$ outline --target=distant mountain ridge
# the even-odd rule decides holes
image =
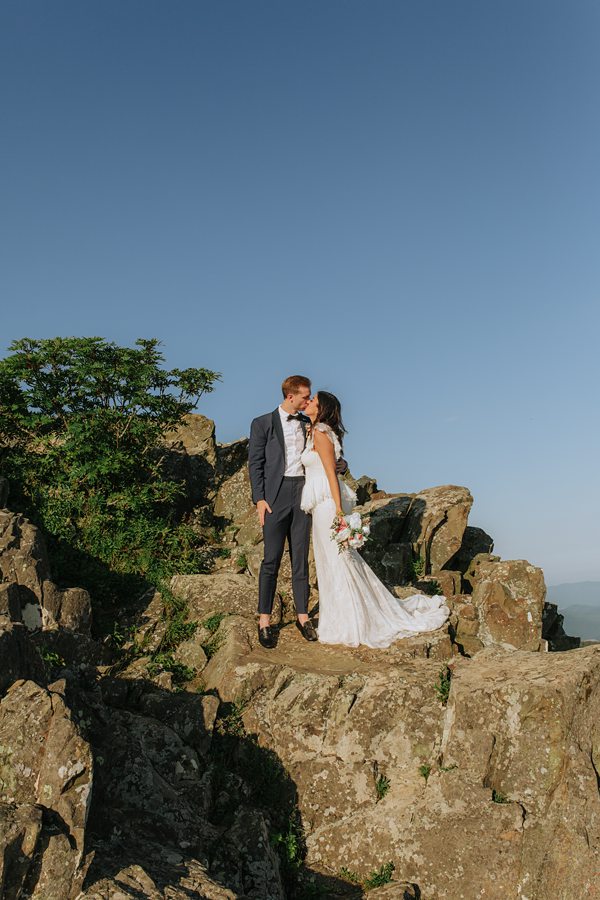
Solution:
[[[564,617],[564,629],[569,634],[576,635],[585,640],[600,640],[600,581],[587,581],[575,583],[566,583],[555,585],[549,585],[547,589],[547,602],[555,603]]]
[[[548,585],[547,590],[547,598],[548,602],[556,603],[561,609],[565,609],[574,605],[580,605],[591,606],[600,605],[600,581],[584,581],[573,583],[563,583],[555,585]]]

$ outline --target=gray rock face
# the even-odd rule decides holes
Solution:
[[[0,617],[0,696],[16,681],[20,679],[30,679],[42,683],[44,679],[44,670],[41,658],[29,639],[27,629],[21,624],[12,622],[5,617]]]
[[[21,804],[0,802],[0,895],[8,900],[14,900],[23,895],[32,861],[38,849],[43,828],[41,807],[37,807],[30,804]]]
[[[256,518],[255,506],[252,501],[251,489],[247,465],[244,463],[240,468],[222,481],[217,489],[214,507],[215,517],[239,524],[245,523],[250,515]]]
[[[89,807],[93,767],[90,747],[82,738],[60,692],[62,684],[48,690],[31,681],[15,681],[0,703],[0,802],[3,813],[0,837],[5,863],[5,883],[8,896],[18,897],[24,888],[31,897],[58,900],[73,896],[80,888],[85,874],[84,845],[85,828]],[[10,855],[16,839],[21,842],[18,858]]]
[[[217,448],[215,436],[215,425],[213,421],[201,415],[188,413],[180,427],[166,436],[166,445],[167,455],[165,463],[168,473],[173,477],[185,483],[188,501],[191,506],[202,506],[214,499],[214,488],[217,459]]]
[[[11,616],[15,621],[22,621],[30,631],[61,627],[80,633],[89,635],[91,627],[91,601],[88,592],[78,587],[60,591],[52,581],[45,544],[39,530],[24,517],[5,510],[0,510],[0,576],[5,583],[12,583]],[[6,608],[8,600],[1,604]],[[18,611],[16,594],[18,594]]]
[[[170,588],[177,596],[183,598],[189,605],[190,617],[202,621],[216,613],[237,614],[251,616],[255,613],[256,603],[256,585],[254,580],[248,576],[223,571],[217,574],[199,575],[179,575],[172,578]]]
[[[352,484],[357,496],[357,501],[359,505],[369,502],[378,491],[377,483],[375,479],[368,476],[362,476]]]
[[[371,516],[371,539],[364,549],[364,557],[380,576],[389,581],[390,577],[400,583],[410,580],[412,573],[411,562],[420,559],[424,575],[439,573],[460,549],[473,499],[467,488],[448,485],[425,490],[415,495],[396,495],[370,501],[359,508],[360,512]]]
[[[461,544],[459,549],[452,559],[447,563],[447,567],[464,573],[468,570],[470,564],[474,557],[480,554],[491,554],[493,550],[494,544],[493,538],[482,529],[467,525],[463,534]]]
[[[248,731],[257,731],[261,744],[279,755],[297,787],[300,809],[307,830],[308,862],[314,870],[336,872],[341,858],[346,868],[362,877],[392,859],[398,877],[417,885],[427,898],[472,897],[483,888],[492,897],[586,896],[580,892],[594,881],[600,837],[600,801],[596,777],[600,687],[600,647],[569,654],[551,655],[490,647],[471,659],[454,658],[447,706],[442,705],[438,693],[440,662],[425,658],[399,661],[387,650],[371,657],[342,648],[305,648],[292,631],[280,651],[244,650],[243,642],[221,650],[207,670],[207,680],[226,698],[247,697],[243,718]],[[377,784],[382,776],[388,783],[379,798]],[[216,664],[221,653],[227,663]]]
[[[461,545],[473,499],[467,488],[449,485],[423,490],[414,497],[408,514],[405,533],[406,539],[414,545],[418,554],[425,562],[425,574],[435,574],[444,567],[459,549]]]
[[[542,630],[542,638],[547,641],[549,650],[554,651],[562,651],[575,649],[581,646],[581,638],[567,635],[563,628],[564,616],[558,612],[558,608],[556,604],[545,602],[543,607]]]
[[[472,499],[465,487],[443,486],[413,495],[383,496],[372,479],[361,479],[366,510],[372,513],[372,537],[364,554],[400,597],[440,584],[452,609],[451,621],[438,631],[398,642],[385,651],[307,644],[294,627],[287,566],[281,567],[278,645],[268,652],[257,644],[255,612],[262,537],[248,493],[245,440],[219,448],[211,421],[192,416],[174,440],[169,464],[184,466],[192,500],[230,525],[223,542],[232,552],[211,575],[175,575],[170,588],[188,602],[189,618],[199,622],[224,613],[218,628],[202,626],[173,652],[176,661],[198,668],[198,677],[178,691],[168,670],[150,679],[147,658],[132,652],[116,666],[101,666],[99,649],[87,635],[86,592],[55,588],[39,533],[22,517],[0,510],[0,894],[9,898],[118,900],[122,898],[279,900],[294,893],[288,882],[303,831],[308,851],[304,870],[316,882],[306,895],[359,897],[363,892],[347,879],[363,881],[391,861],[395,879],[368,896],[437,900],[479,896],[541,900],[592,895],[596,883],[600,842],[599,750],[600,646],[558,655],[541,653],[545,587],[541,571],[524,560],[504,561],[492,556],[489,535],[466,525]],[[136,635],[148,653],[158,648],[166,628],[160,594],[148,592]],[[35,643],[66,657],[65,680],[48,685]]]
[[[542,570],[523,560],[512,561],[486,562],[479,566],[472,596],[472,605],[478,609],[480,621],[478,636],[484,645],[506,643],[515,648],[533,650],[543,649],[541,642],[543,609],[546,589]]]

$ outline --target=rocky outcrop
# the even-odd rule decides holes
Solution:
[[[559,613],[557,605],[547,602],[544,603],[542,622],[542,638],[547,641],[549,650],[554,651],[562,651],[574,649],[580,647],[582,642],[580,638],[567,635],[563,628],[564,616]]]
[[[485,646],[504,643],[520,649],[537,650],[546,648],[541,645],[542,618],[546,589],[542,570],[523,560],[511,561],[488,561],[479,566],[472,596],[472,604],[478,610],[480,622],[478,636]]]
[[[546,606],[543,573],[525,560],[505,561],[494,555],[491,536],[467,524],[472,498],[467,488],[449,485],[411,494],[386,495],[369,477],[356,481],[373,527],[364,555],[400,599],[416,591],[445,592],[453,615],[439,631],[399,641],[385,651],[307,644],[293,625],[289,566],[282,566],[275,618],[279,626],[277,648],[267,651],[257,644],[255,609],[262,536],[251,501],[246,465],[247,441],[218,446],[211,421],[194,415],[171,440],[164,462],[189,485],[187,508],[194,526],[220,534],[213,572],[173,576],[169,587],[196,626],[182,629],[185,639],[176,647],[160,593],[153,589],[131,604],[122,624],[136,627],[120,656],[90,639],[85,592],[54,585],[41,535],[24,517],[0,510],[0,894],[9,898],[133,898],[276,900],[311,896],[426,898],[486,897],[537,900],[588,895],[594,888],[600,849],[599,751],[600,647],[547,655],[547,634],[560,638],[558,617]],[[311,570],[313,616],[319,615],[314,566]],[[176,680],[177,667],[194,667],[193,677]],[[159,664],[167,645],[170,669]]]
[[[43,682],[45,673],[41,658],[34,646],[29,639],[28,631],[22,624],[11,622],[6,616],[0,616],[0,696],[15,682],[20,679],[30,679],[34,681]]]
[[[0,577],[4,583],[0,597],[0,611],[4,610],[14,621],[22,621],[31,631],[60,627],[76,632],[89,635],[91,627],[91,601],[88,592],[80,588],[59,589],[52,581],[49,563],[44,542],[38,529],[23,516],[0,508]]]
[[[40,900],[72,900],[76,897],[158,897],[271,898],[281,900],[285,896],[279,858],[271,846],[273,830],[284,825],[262,805],[240,773],[222,767],[227,746],[213,747],[222,702],[211,693],[172,693],[153,684],[145,668],[139,668],[137,678],[125,669],[113,677],[109,668],[88,663],[61,663],[65,678],[46,684],[46,669],[34,643],[40,635],[5,617],[0,620],[0,894],[8,899],[26,896]],[[48,654],[48,669],[55,665],[55,653]],[[29,572],[35,559],[23,559]],[[253,841],[247,838],[246,829],[252,826]],[[227,733],[227,725],[219,727],[219,735]]]
[[[21,839],[29,845],[30,864],[15,873],[16,884],[20,878],[24,890],[28,879],[35,878],[34,897],[59,899],[71,897],[81,885],[86,870],[82,865],[86,821],[89,807],[92,776],[92,759],[90,747],[83,739],[61,694],[65,684],[58,684],[45,688],[31,681],[18,680],[10,687],[0,704],[0,800],[4,804],[11,828],[17,821],[29,823]],[[4,836],[5,854],[10,844]],[[14,887],[15,883],[11,875],[8,882]]]
[[[492,555],[493,539],[484,530],[467,524],[473,499],[468,489],[453,484],[430,488],[415,494],[388,494],[378,490],[375,479],[364,476],[351,482],[364,502],[358,510],[371,517],[371,536],[362,553],[379,577],[400,596],[407,596],[407,589],[444,594],[452,603],[458,651],[471,655],[491,644],[509,644],[515,647],[546,649],[549,645],[541,638],[541,606],[545,589],[541,572],[525,561],[503,561]],[[216,524],[222,528],[222,556],[217,559],[217,571],[257,578],[263,553],[262,534],[252,501],[247,466],[247,439],[221,446],[214,443],[214,429],[201,417],[191,417],[189,437],[182,428],[181,444],[191,456],[207,454],[207,462],[214,474],[213,512]],[[277,617],[286,622],[293,614],[290,570],[285,555],[278,583]],[[233,590],[230,611],[244,614],[251,613],[255,600],[239,601]],[[202,593],[201,582],[176,581],[188,600],[191,592],[198,596]],[[315,568],[311,561],[311,582],[314,600],[318,598]],[[573,646],[568,640],[558,641],[552,647]]]
[[[448,485],[425,490],[413,495],[398,495],[370,501],[358,510],[371,516],[372,532],[373,537],[369,555],[370,564],[383,567],[382,577],[401,576],[407,581],[411,576],[411,562],[418,561],[425,575],[437,573],[459,552],[473,499],[467,488]]]
[[[217,446],[215,436],[215,425],[213,421],[201,415],[189,414],[184,417],[182,425],[174,431],[167,434],[165,444],[166,455],[165,460],[166,471],[173,478],[185,483],[187,502],[182,506],[182,510],[197,506],[204,506],[214,498],[215,475],[217,459]]]
[[[446,563],[446,568],[464,573],[467,571],[472,560],[479,554],[491,554],[494,547],[494,541],[492,537],[480,528],[467,525],[464,531],[459,549],[453,558]]]
[[[324,873],[338,871],[342,859],[345,869],[361,878],[393,859],[397,876],[418,884],[423,896],[430,898],[476,896],[483,888],[489,897],[583,896],[583,887],[594,883],[600,839],[600,802],[596,772],[600,697],[600,650],[593,648],[562,656],[488,648],[472,659],[453,659],[446,706],[438,661],[418,656],[400,661],[388,652],[363,656],[332,648],[306,648],[290,633],[282,647],[270,652],[236,643],[225,667],[214,660],[204,674],[223,698],[243,700],[244,727],[280,757],[298,789],[299,806],[307,832],[308,864]]]

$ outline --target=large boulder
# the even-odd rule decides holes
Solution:
[[[20,623],[11,622],[7,617],[0,616],[0,696],[16,681],[20,679],[33,680],[42,685],[45,681],[44,667],[40,656],[30,639],[28,630]]]
[[[204,900],[239,900],[240,894],[228,889],[209,876],[204,865],[198,861],[161,843],[152,844],[147,840],[140,846],[120,850],[116,848],[109,863],[103,861],[101,874],[83,892],[77,900],[140,900],[190,900],[195,897]],[[140,866],[139,860],[145,864]]]
[[[175,575],[171,580],[170,587],[174,594],[187,602],[190,618],[202,621],[217,613],[251,616],[255,614],[257,602],[256,583],[250,576],[221,571],[215,574]]]
[[[6,510],[0,510],[0,578],[6,583],[13,583],[18,593],[18,605],[14,596],[12,602],[13,618],[24,623],[30,630],[63,628],[89,636],[91,628],[91,600],[88,592],[81,588],[58,589],[52,580],[45,543],[40,530],[23,516]]]
[[[465,796],[474,811],[480,802],[513,813],[513,824],[504,831],[486,834],[486,843],[505,853],[504,871],[494,884],[488,866],[481,866],[490,896],[499,896],[498,886],[505,881],[503,896],[527,896],[537,900],[549,897],[586,897],[597,884],[597,849],[600,839],[600,798],[597,787],[600,756],[600,647],[566,654],[547,655],[518,652],[506,653],[496,648],[483,651],[474,661],[456,664],[441,749],[440,766],[452,771],[448,789],[440,790],[443,778],[436,784],[438,800],[458,805]],[[429,850],[442,839],[457,870],[471,851],[487,856],[484,848],[469,843],[458,829],[446,829],[431,816],[423,825],[432,829]],[[513,869],[508,863],[511,858],[516,864]]]
[[[255,510],[252,499],[248,467],[248,439],[245,438],[228,444],[217,445],[217,490],[215,500],[215,515],[219,518],[224,519],[231,523],[239,524],[244,521],[250,510]]]
[[[484,645],[506,644],[519,649],[533,650],[546,649],[542,639],[542,621],[546,589],[542,570],[524,560],[485,561],[479,566],[471,600],[478,613],[480,624],[478,636]]]
[[[108,836],[116,822],[127,834],[176,845],[184,841],[188,847],[212,843],[219,833],[207,820],[206,815],[211,798],[201,780],[205,768],[200,755],[173,727],[148,714],[115,708],[104,714],[105,721],[93,733],[97,765],[92,812],[95,827],[100,834]],[[194,738],[196,743],[207,740],[198,736]],[[195,729],[202,725],[200,718]]]
[[[371,536],[363,551],[366,560],[374,569],[380,577],[393,584],[409,581],[414,575],[413,562],[419,562],[423,575],[434,575],[442,570],[457,553],[461,545],[473,499],[467,488],[451,485],[429,488],[413,495],[409,494],[392,495],[370,501],[357,509],[371,518]]]
[[[17,585],[20,603],[20,618],[30,629],[41,628],[44,623],[43,606],[44,584],[50,580],[50,571],[45,544],[40,531],[23,516],[4,510],[0,510],[0,574],[4,582],[12,582]]]
[[[217,460],[217,447],[215,437],[215,422],[200,414],[190,413],[185,416],[183,421],[179,427],[173,431],[168,433],[167,438],[175,443],[180,444],[190,457],[203,457],[214,471]]]
[[[0,802],[0,895],[7,900],[14,900],[25,895],[26,886],[34,858],[39,851],[40,841],[44,827],[42,819],[42,808],[28,804],[21,804]]]
[[[600,839],[600,800],[597,788],[600,706],[600,647],[562,655],[555,669],[556,656],[495,647],[482,650],[474,659],[455,658],[449,671],[439,659],[397,657],[396,648],[371,654],[338,648],[306,647],[284,632],[276,650],[264,651],[242,636],[238,625],[229,619],[229,636],[206,670],[207,681],[229,700],[244,698],[243,721],[248,732],[256,733],[261,746],[278,754],[296,786],[300,811],[307,831],[308,864],[314,871],[334,875],[341,867],[362,879],[388,861],[394,861],[396,877],[419,887],[422,896],[433,899],[465,896],[518,897],[581,896],[597,872],[596,848]]]
[[[20,595],[18,585],[14,582],[4,582],[0,584],[0,616],[5,617],[14,622],[22,622]]]
[[[247,465],[243,465],[240,469],[224,480],[217,489],[214,506],[214,515],[223,525],[235,523],[242,526],[250,516],[257,520],[256,510],[252,500],[251,489]]]
[[[413,544],[416,553],[425,561],[425,574],[434,574],[444,567],[459,549],[461,545],[473,499],[467,488],[453,485],[446,485],[423,490],[414,496],[407,515],[403,539]]]
[[[64,700],[64,683],[58,683],[47,689],[31,681],[19,680],[10,687],[0,704],[0,798],[4,815],[0,817],[0,846],[4,847],[5,860],[10,841],[15,839],[15,828],[22,847],[27,844],[32,848],[27,875],[29,896],[46,900],[61,900],[72,897],[80,888],[85,874],[84,847],[85,829],[90,801],[93,768],[91,748],[82,737]],[[15,890],[14,897],[20,896],[19,881],[22,877],[12,866],[10,880]],[[39,839],[42,825],[48,825],[44,840]],[[39,808],[43,811],[42,819],[37,818]]]
[[[242,467],[247,466],[249,438],[242,438],[236,441],[217,445],[217,479],[220,484],[228,478],[235,474]]]
[[[464,531],[460,547],[458,551],[446,565],[447,568],[466,573],[472,560],[479,554],[491,554],[494,546],[494,541],[492,537],[480,528],[467,525]]]
[[[185,506],[202,506],[214,499],[214,486],[217,461],[217,448],[215,436],[215,423],[203,415],[189,413],[178,428],[168,433],[165,438],[166,453],[165,464],[167,475],[186,484],[187,504],[179,511],[182,512]]]
[[[361,554],[381,579],[393,584],[401,584],[410,580],[412,572],[413,547],[404,537],[406,519],[411,503],[412,495],[397,495],[370,501],[356,508],[360,513],[370,517],[371,523],[370,537]]]
[[[575,649],[581,646],[581,641],[580,637],[567,635],[564,629],[564,617],[558,610],[558,606],[545,601],[543,611],[542,638],[548,642],[548,649],[551,651],[563,651]]]

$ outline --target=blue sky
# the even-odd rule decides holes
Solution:
[[[466,484],[476,499],[470,521],[490,531],[503,558],[526,558],[544,568],[549,583],[600,579],[598,361],[600,258],[599,6],[595,0],[505,0],[501,3],[458,0],[359,0],[208,2],[5,0],[0,8],[0,211],[1,355],[14,338],[96,334],[126,344],[141,336],[162,339],[168,366],[201,365],[223,372],[223,382],[199,409],[216,420],[219,440],[228,441],[248,433],[250,418],[277,405],[281,378],[297,371],[341,397],[349,433],[345,450],[354,474],[374,474],[385,489],[414,491],[442,483]]]

